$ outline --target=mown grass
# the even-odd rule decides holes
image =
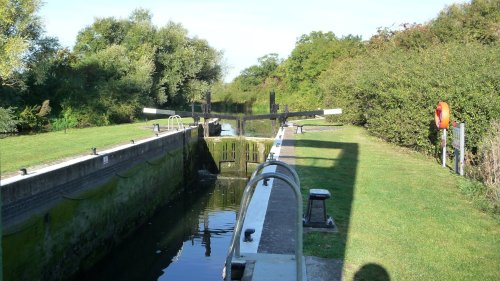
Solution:
[[[92,147],[96,147],[98,151],[120,144],[128,143],[132,140],[138,140],[153,136],[152,127],[152,123],[160,123],[161,126],[167,126],[167,119],[158,119],[145,122],[111,126],[76,129],[69,129],[66,133],[63,131],[44,133],[33,135],[10,136],[6,138],[0,139],[0,170],[2,175],[11,173],[23,167],[27,167],[59,161],[65,158],[83,154],[89,154]],[[184,125],[193,122],[192,118],[183,118]]]
[[[500,280],[500,227],[497,220],[474,207],[458,189],[459,177],[429,158],[417,153],[388,144],[370,136],[362,128],[348,127],[338,127],[336,131],[313,132],[311,127],[305,134],[296,136],[296,164],[303,188],[324,188],[330,190],[332,197],[327,204],[328,211],[333,217],[339,230],[337,234],[311,233],[305,235],[304,246],[305,254],[329,258],[341,259],[344,263],[343,274],[347,280],[352,280],[361,267],[374,263],[388,273],[391,280]],[[368,280],[376,280],[375,276],[369,274]]]

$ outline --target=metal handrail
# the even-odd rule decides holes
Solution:
[[[274,165],[283,167],[284,168],[291,173],[296,184],[300,187],[300,180],[298,175],[294,169],[289,165],[286,163],[282,161],[276,160],[268,160],[268,161],[261,163],[252,174],[250,178],[251,181],[257,174],[259,172],[263,169],[268,166]],[[250,202],[250,196],[246,196],[248,197],[243,197],[241,202],[240,205],[240,209],[245,209],[245,214],[247,209]],[[236,255],[239,256],[240,254],[240,242],[241,241],[237,240],[235,241]]]
[[[174,120],[176,120],[177,121],[178,129],[184,129],[184,125],[183,125],[181,117],[178,115],[172,115],[174,116],[169,116],[167,126],[167,130],[173,129],[175,125]],[[172,122],[172,127],[171,124],[171,120]]]
[[[286,169],[292,174],[294,179],[296,183],[300,186],[300,180],[298,175],[294,169],[289,165],[286,163],[282,161],[276,160],[269,160],[267,161],[262,163],[258,165],[256,169],[252,174],[250,178],[250,180],[255,177],[257,173],[261,171],[265,167],[273,165],[280,166]]]
[[[280,173],[264,173],[251,178],[244,189],[242,201],[245,202],[250,195],[250,190],[253,186],[255,184],[263,179],[274,178],[280,179],[287,183],[293,190],[297,203],[297,222],[295,259],[296,258],[297,281],[302,281],[302,257],[303,253],[302,244],[303,227],[302,222],[302,199],[300,191],[300,186],[293,180],[289,177]],[[231,266],[232,256],[236,245],[236,241],[240,240],[243,224],[248,206],[241,204],[238,216],[226,260],[226,266],[225,264],[226,274],[225,278],[227,281],[231,280]],[[237,250],[235,254],[238,259],[240,256],[239,242],[236,248]]]

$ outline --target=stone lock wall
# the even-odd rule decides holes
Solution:
[[[196,127],[181,132],[150,139],[108,151],[96,156],[85,157],[80,161],[73,161],[67,165],[54,170],[28,176],[14,181],[2,182],[2,214],[3,280],[60,280],[92,265],[149,218],[159,207],[175,197],[196,175],[198,163],[198,131]]]
[[[264,162],[271,148],[273,140],[260,138],[222,137],[201,138],[203,130],[195,127],[186,130],[141,141],[63,163],[22,176],[2,181],[2,232],[3,280],[66,280],[73,275],[92,266],[153,215],[158,208],[172,200],[197,177],[198,168],[204,168],[214,173],[248,176],[258,164]]]

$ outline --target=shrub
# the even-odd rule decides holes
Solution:
[[[16,127],[18,123],[18,121],[14,115],[14,111],[12,107],[6,108],[0,107],[0,133],[12,133],[17,132],[17,128]]]
[[[437,102],[441,100],[448,102],[451,108],[451,119],[466,123],[466,148],[474,154],[477,153],[479,142],[489,126],[489,121],[500,117],[499,83],[497,78],[500,74],[496,62],[500,48],[496,46],[487,46],[476,43],[466,44],[451,43],[437,45],[421,50],[404,50],[396,48],[389,50],[376,51],[350,59],[337,62],[321,76],[320,84],[325,92],[327,105],[345,109],[340,121],[363,125],[373,134],[386,140],[434,155],[439,149],[439,136],[434,124],[433,115]]]
[[[39,132],[47,128],[49,124],[49,120],[47,116],[51,110],[48,99],[40,105],[27,106],[20,112],[19,117],[19,121],[18,125],[22,131],[30,131]]]
[[[78,121],[76,116],[74,115],[73,110],[69,107],[61,112],[60,117],[60,118],[53,119],[51,120],[52,130],[57,131],[64,130],[66,134],[67,129],[76,127],[78,125]]]

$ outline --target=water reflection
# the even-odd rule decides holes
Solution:
[[[245,136],[252,137],[262,137],[269,138],[273,137],[277,131],[279,127],[278,122],[275,122],[274,130],[273,132],[272,120],[252,120],[250,121],[246,121],[245,126]],[[223,120],[220,122],[222,127],[221,136],[235,136],[239,134],[236,120]]]
[[[215,185],[208,186],[204,185],[180,195],[178,199],[161,209],[148,223],[123,243],[109,256],[89,271],[80,275],[78,280],[145,280],[219,280],[226,253],[231,237],[245,181],[240,179],[217,180]]]
[[[221,123],[222,132],[221,130],[221,136],[236,136],[238,133],[236,129],[236,128],[232,127],[237,123],[235,122],[229,123],[230,121],[228,120],[227,122],[226,120]]]

